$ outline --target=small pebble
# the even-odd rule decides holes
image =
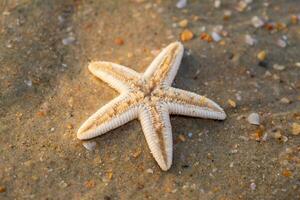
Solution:
[[[186,42],[186,41],[190,41],[194,36],[193,32],[187,29],[183,31],[180,35],[180,37],[181,41]]]
[[[189,20],[186,19],[182,20],[178,23],[181,28],[186,28],[188,25],[188,21]]]
[[[153,169],[150,168],[145,171],[149,174],[153,174]]]
[[[176,3],[176,7],[180,9],[184,8],[184,6],[185,8],[187,4],[187,0],[180,0]]]
[[[24,82],[27,86],[31,87],[32,85],[32,81],[30,80],[24,80]]]
[[[189,132],[188,135],[188,136],[190,139],[193,135],[193,133]]]
[[[287,44],[286,41],[282,39],[278,39],[276,43],[279,47],[284,48],[288,45]]]
[[[251,113],[248,117],[247,119],[250,124],[256,125],[260,125],[260,118],[258,114],[256,113]]]
[[[0,186],[0,193],[2,193],[6,191],[6,188],[2,186]]]
[[[300,68],[300,62],[296,62],[298,63],[295,63],[295,66]]]
[[[230,99],[227,100],[229,101],[227,101],[229,105],[233,108],[236,108],[236,102]]]
[[[214,3],[214,7],[216,8],[220,8],[221,4],[221,0],[215,0]]]
[[[211,34],[212,39],[216,42],[218,42],[222,39],[220,35],[216,32],[212,32],[212,36]]]
[[[229,10],[225,10],[224,12],[223,19],[225,20],[229,20],[232,15],[232,12]]]
[[[92,151],[96,148],[97,143],[94,141],[84,141],[82,144],[87,150]]]
[[[124,40],[121,38],[119,37],[114,40],[114,41],[116,45],[120,45],[120,46],[124,44]]]
[[[256,188],[256,184],[255,183],[251,183],[250,186],[251,190],[255,190]]]
[[[256,44],[257,42],[257,40],[250,35],[248,34],[246,35],[245,36],[245,41],[248,45],[252,46]]]
[[[300,133],[300,124],[298,123],[293,123],[292,126],[292,134],[295,135],[299,135]]]
[[[291,100],[286,97],[284,97],[280,99],[280,102],[284,104],[290,104],[291,102]]]
[[[273,69],[280,71],[283,71],[286,67],[284,65],[274,64],[273,67]]]
[[[257,16],[254,16],[251,20],[252,24],[255,28],[259,28],[263,26],[264,25],[264,21]]]
[[[186,140],[185,136],[182,134],[181,133],[178,137],[180,141],[185,142]]]
[[[262,61],[266,60],[267,56],[267,53],[265,51],[261,51],[257,54],[257,58],[261,61]]]
[[[239,1],[236,7],[235,8],[237,11],[242,12],[247,8],[248,4],[244,1]]]
[[[68,37],[63,39],[62,42],[64,45],[69,45],[74,43],[76,39],[74,39],[76,38],[72,36],[68,36]]]

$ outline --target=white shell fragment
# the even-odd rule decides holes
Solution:
[[[256,125],[260,125],[260,118],[258,114],[256,113],[251,113],[248,117],[247,119],[250,124]]]
[[[257,16],[254,16],[251,20],[252,24],[255,28],[259,28],[263,26],[264,25],[264,21]]]
[[[95,150],[97,143],[94,141],[85,141],[81,144],[88,150],[91,151]]]
[[[255,38],[248,34],[246,34],[245,37],[245,41],[248,45],[252,46],[256,44],[257,42],[257,40]]]
[[[222,39],[220,35],[216,32],[212,32],[212,37],[215,42],[218,42]]]
[[[176,5],[176,7],[180,9],[184,8],[187,4],[187,0],[179,0]]]

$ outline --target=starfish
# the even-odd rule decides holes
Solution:
[[[148,145],[153,156],[162,170],[167,171],[172,164],[173,150],[173,146],[172,133],[169,115],[171,114],[222,120],[226,118],[226,114],[220,106],[211,100],[203,96],[187,91],[176,88],[171,86],[180,65],[184,50],[183,45],[179,42],[173,42],[163,49],[155,59],[151,63],[144,73],[139,73],[131,69],[121,65],[109,62],[91,62],[88,67],[92,74],[98,77],[120,93],[120,95],[102,107],[85,121],[79,129],[77,133],[77,137],[82,140],[90,139],[99,136],[128,122],[135,119],[139,119]]]

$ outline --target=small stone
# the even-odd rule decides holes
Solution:
[[[146,173],[151,174],[153,174],[153,169],[150,168],[146,170]]]
[[[221,4],[221,0],[215,0],[214,3],[214,7],[216,8],[220,8]]]
[[[212,36],[211,36],[208,34],[204,32],[202,34],[201,32],[200,39],[208,42],[212,42],[213,39]]]
[[[33,86],[32,85],[32,81],[30,80],[24,80],[24,83],[29,87]]]
[[[248,34],[246,34],[245,37],[245,41],[248,45],[252,46],[256,44],[257,42],[257,40],[250,35]]]
[[[295,63],[295,66],[300,68],[300,62],[296,62],[298,63]]]
[[[224,11],[223,20],[229,20],[232,15],[232,12],[230,10],[226,10]]]
[[[55,130],[55,128],[53,127],[49,130],[52,132],[56,131]]]
[[[82,144],[87,150],[92,151],[96,148],[97,143],[94,141],[84,141]]]
[[[242,12],[246,9],[248,4],[244,1],[240,1],[235,8],[237,11]]]
[[[267,54],[266,51],[260,51],[257,55],[257,59],[258,57],[259,61],[263,61],[267,58]]]
[[[274,64],[273,67],[273,69],[280,71],[283,71],[286,67],[284,65]]]
[[[282,175],[286,177],[291,177],[292,176],[292,172],[289,170],[283,170]]]
[[[278,39],[276,43],[279,47],[284,48],[287,46],[287,42],[286,41],[282,39]]]
[[[292,15],[291,18],[291,23],[293,24],[297,24],[299,20],[297,16],[298,15]]]
[[[107,171],[107,178],[110,180],[112,180],[113,176],[113,174],[110,170],[108,173]]]
[[[295,135],[299,135],[300,133],[300,124],[296,123],[293,123],[292,126],[292,134]]]
[[[89,189],[94,188],[96,184],[94,180],[89,180],[84,183],[85,187]]]
[[[188,25],[188,21],[189,20],[186,19],[182,20],[178,23],[181,28],[186,28]]]
[[[220,35],[216,32],[212,32],[212,36],[211,34],[212,39],[216,42],[218,42],[222,39]]]
[[[181,140],[179,141],[185,142],[186,140],[185,136],[182,134],[181,134],[177,137]]]
[[[76,37],[70,36],[67,37],[62,40],[62,43],[65,45],[69,45],[74,43],[76,39],[74,38]]]
[[[291,102],[291,100],[286,97],[284,97],[280,99],[280,102],[284,104],[290,104]]]
[[[180,0],[176,3],[176,7],[180,9],[184,8],[184,6],[185,8],[187,4],[187,0]]]
[[[227,101],[229,105],[233,108],[236,108],[236,102],[230,99],[227,100],[229,101]]]
[[[192,138],[193,134],[194,133],[189,132],[188,135],[189,138]]]
[[[114,40],[115,44],[120,46],[124,44],[124,40],[121,38],[119,37]]]
[[[251,183],[250,185],[250,189],[253,190],[257,189],[256,188],[256,184],[255,183]]]
[[[256,113],[251,113],[248,117],[247,119],[250,124],[256,125],[260,125],[260,118],[258,114]]]
[[[263,26],[264,25],[264,21],[257,16],[254,16],[251,20],[252,24],[255,28],[259,28]]]
[[[73,125],[72,124],[68,124],[67,127],[69,129],[73,129]]]
[[[181,41],[186,42],[186,41],[190,41],[194,36],[193,32],[187,29],[183,31],[180,35],[180,37]]]
[[[59,185],[61,188],[65,188],[69,185],[64,181],[62,180],[59,184]]]
[[[0,186],[0,193],[4,193],[6,190],[6,188],[2,186]]]

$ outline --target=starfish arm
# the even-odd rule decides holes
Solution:
[[[121,93],[130,90],[130,88],[134,87],[135,83],[136,85],[141,76],[139,73],[124,66],[117,64],[109,62],[102,62],[98,61],[100,62],[91,62],[88,67],[91,72],[92,73],[99,78],[107,83],[113,88],[120,92]]]
[[[183,90],[175,88],[170,87],[167,91],[166,96],[168,106],[170,114],[184,115],[187,116],[207,118],[214,119],[223,120],[227,117],[224,111],[218,104],[211,100],[203,96],[198,95],[198,94]]]
[[[102,107],[95,113],[91,116],[82,124],[77,133],[77,137],[82,140],[90,139],[96,137],[116,128],[138,117],[138,107],[137,102],[131,101],[129,94],[122,94]]]
[[[146,106],[144,105],[140,107],[139,117],[144,134],[150,150],[153,156],[157,162],[161,169],[165,171],[169,169],[172,163],[172,156],[173,150],[172,148],[173,144],[172,137],[172,133],[168,110],[167,106],[162,103],[158,103],[153,106]]]
[[[142,77],[146,80],[151,84],[161,84],[169,86],[171,85],[177,73],[183,55],[184,49],[183,45],[179,42],[173,42],[161,51],[161,52],[153,61],[144,73]]]

